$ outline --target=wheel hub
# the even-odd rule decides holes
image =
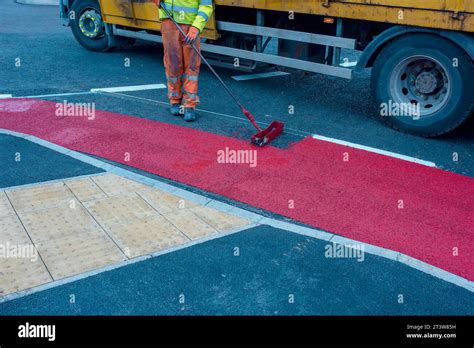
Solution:
[[[451,77],[448,73],[448,69],[441,63],[432,57],[424,56],[419,55],[406,58],[397,65],[392,72],[390,79],[390,93],[395,104],[407,106],[412,105],[419,109],[419,115],[414,115],[417,117],[428,117],[443,108],[447,103],[452,90],[451,85]]]
[[[85,36],[89,38],[94,39],[100,36],[103,32],[103,24],[102,19],[99,13],[94,10],[89,10],[84,12],[80,17],[79,22],[79,27],[81,31]]]
[[[423,94],[430,94],[434,92],[438,85],[438,81],[435,75],[430,71],[431,72],[423,72],[419,74],[415,81],[415,85],[418,91]]]

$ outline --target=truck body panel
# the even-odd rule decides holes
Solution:
[[[140,1],[124,0],[99,0],[104,22],[111,24],[121,25],[139,29],[159,31],[161,27],[157,7],[151,0]],[[211,16],[203,33],[203,36],[209,39],[217,39],[217,32],[216,28],[215,17]]]
[[[332,17],[353,19],[412,26],[468,32],[474,32],[474,2],[470,0],[372,0],[368,4],[367,0],[236,0],[216,0],[214,5],[218,6],[249,8],[263,10],[288,12],[292,11],[303,14],[311,14]],[[105,23],[115,24],[150,30],[160,30],[160,24],[156,7],[151,0],[100,0]],[[215,40],[219,37],[216,28],[215,17],[212,16],[203,34],[204,37]]]
[[[301,13],[371,21],[404,25],[420,26],[439,29],[456,30],[470,32],[474,32],[474,2],[469,0],[370,0],[285,0],[215,0],[216,5],[221,6],[243,7],[267,10]]]

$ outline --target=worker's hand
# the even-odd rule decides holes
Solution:
[[[193,26],[191,26],[189,30],[185,39],[185,43],[190,44],[194,44],[194,43],[198,38],[200,34],[200,30]]]
[[[152,1],[156,4],[155,5],[159,7],[160,6],[160,2],[163,0],[154,0]]]

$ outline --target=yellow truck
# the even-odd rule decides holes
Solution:
[[[472,114],[474,89],[474,0],[214,0],[215,11],[203,33],[202,50],[214,64],[252,71],[263,66],[300,70],[350,79],[359,73],[371,70],[372,94],[382,121],[396,129],[421,136],[432,137],[447,133],[461,125]],[[70,26],[77,41],[88,50],[105,51],[129,43],[136,39],[161,42],[160,23],[156,7],[151,0],[60,0],[60,14],[64,25]],[[357,63],[346,60],[353,54],[357,57]]]

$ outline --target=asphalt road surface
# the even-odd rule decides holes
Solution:
[[[230,78],[243,73],[224,69],[217,69],[224,79],[262,123],[268,123],[273,117],[286,122],[288,131],[275,145],[284,146],[312,134],[316,134],[377,148],[434,162],[440,168],[474,177],[474,136],[472,131],[473,119],[454,132],[436,139],[426,139],[399,133],[382,125],[377,119],[369,91],[369,73],[362,74],[351,81],[316,75],[310,76],[297,72],[290,75],[264,79],[237,82]],[[59,19],[57,7],[19,5],[10,0],[0,0],[0,12],[3,18],[0,27],[0,94],[11,94],[15,96],[31,96],[75,92],[87,92],[92,88],[97,88],[165,83],[161,46],[141,42],[131,47],[107,53],[96,53],[85,50],[75,41],[69,28],[63,27]],[[99,109],[159,120],[237,137],[244,138],[252,134],[252,129],[208,70],[204,67],[200,80],[200,94],[202,102],[199,121],[192,125],[184,125],[181,120],[167,117],[163,110],[167,100],[165,90],[130,92],[119,95],[90,94],[71,96],[66,99],[71,102],[94,102]],[[44,98],[63,101],[65,96]],[[294,107],[295,114],[290,115],[288,111],[290,106]],[[131,64],[128,68],[124,63],[127,58]]]

